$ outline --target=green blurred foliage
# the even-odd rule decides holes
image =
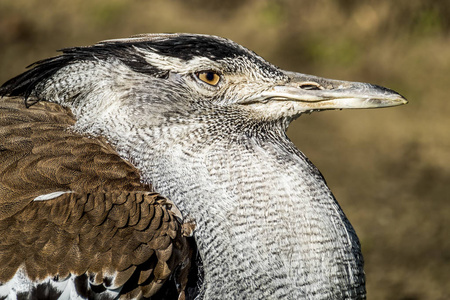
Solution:
[[[69,2],[54,0],[1,0],[0,8],[0,83],[19,73],[32,62],[56,54],[55,50],[66,47],[91,44],[100,40],[127,36],[148,32],[189,32],[213,34],[229,38],[251,49],[284,69],[344,80],[363,81],[386,86],[400,92],[411,101],[407,106],[388,109],[313,113],[300,118],[292,124],[288,134],[302,151],[319,167],[360,237],[366,262],[367,286],[370,299],[450,299],[450,112],[450,1],[410,0],[333,0],[272,0],[232,0],[228,1],[178,0],[131,1],[121,0],[73,0]]]

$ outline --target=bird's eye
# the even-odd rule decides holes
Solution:
[[[200,80],[210,85],[215,86],[218,84],[221,78],[221,76],[215,72],[213,71],[203,71],[201,72],[197,72],[196,75]]]

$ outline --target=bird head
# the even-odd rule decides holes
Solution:
[[[165,121],[160,116],[170,117],[179,114],[192,115],[201,110],[213,111],[236,110],[242,115],[255,120],[271,121],[283,119],[288,123],[303,113],[307,112],[334,109],[387,107],[408,103],[403,97],[392,90],[371,84],[334,80],[282,70],[264,60],[253,52],[227,39],[213,36],[188,34],[147,34],[124,39],[108,40],[91,46],[64,49],[62,55],[38,62],[28,71],[5,83],[0,91],[4,95],[20,95],[30,99],[28,103],[43,100],[57,102],[72,109],[78,119],[94,113],[97,117],[113,110],[117,115],[123,112],[133,115],[153,115],[156,123]]]

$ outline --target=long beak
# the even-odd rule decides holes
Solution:
[[[290,78],[289,82],[283,85],[275,86],[259,95],[265,101],[290,101],[295,102],[297,109],[305,112],[318,110],[339,109],[374,108],[387,107],[400,105],[408,103],[406,99],[395,91],[379,86],[365,83],[342,81],[322,78],[310,75],[285,71],[286,75]]]

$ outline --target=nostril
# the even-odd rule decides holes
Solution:
[[[298,87],[305,90],[323,90],[324,88],[320,85],[318,83],[310,82],[306,82],[304,83],[300,83]]]

